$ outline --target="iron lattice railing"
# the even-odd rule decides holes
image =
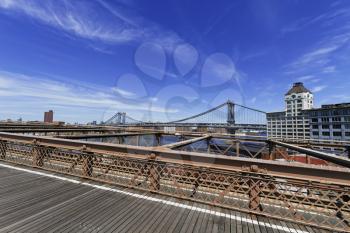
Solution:
[[[91,152],[85,147],[78,149],[72,149],[55,146],[48,146],[42,145],[35,140],[31,143],[13,140],[0,140],[0,160],[21,164],[57,172],[139,189],[223,207],[246,212],[310,225],[340,231],[350,231],[350,185],[325,183],[270,175],[254,166],[238,171],[203,167],[193,164],[157,161],[157,156],[153,154],[146,156],[142,159],[134,157],[130,154],[118,152],[112,153],[102,153]]]

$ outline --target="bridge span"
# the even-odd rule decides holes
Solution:
[[[246,232],[251,230],[255,232],[317,232],[325,230],[343,232],[350,232],[350,163],[345,144],[331,145],[343,150],[345,154],[337,155],[311,148],[309,144],[275,141],[271,141],[257,137],[242,137],[227,134],[175,133],[165,133],[147,130],[142,131],[132,130],[128,131],[123,127],[100,127],[101,132],[97,133],[97,128],[91,127],[66,128],[47,128],[43,127],[26,129],[15,127],[11,130],[8,126],[1,130],[0,126],[0,138],[0,185],[4,186],[0,220],[0,229],[4,231],[43,232],[50,230],[54,231],[62,228],[69,232],[73,227],[82,231],[109,231],[162,232],[166,229],[170,232],[196,232]],[[138,144],[130,145],[125,144],[127,138],[140,139],[141,134],[145,137],[154,137],[156,143],[148,146]],[[84,140],[104,135],[112,136],[120,139],[119,144]],[[310,163],[304,164],[292,159],[295,154],[303,154],[308,157],[307,161],[323,161],[321,165]],[[253,142],[262,146],[254,153],[248,146]],[[182,140],[170,143],[163,139],[168,135]],[[93,129],[92,134],[75,134],[81,129]],[[195,150],[200,143],[208,145],[205,151]],[[60,130],[61,135],[50,134],[50,130]],[[23,174],[23,172],[36,175],[32,177]],[[37,133],[29,135],[29,129]],[[69,181],[72,186],[61,183]],[[235,156],[229,153],[234,148]],[[219,139],[227,144],[218,143]]]
[[[257,130],[266,131],[266,112],[238,104],[231,101],[226,102],[201,113],[181,119],[164,122],[159,120],[147,121],[138,120],[122,112],[117,113],[103,123],[104,125],[117,126],[137,126],[149,128],[171,127],[182,128],[200,127],[213,128],[218,128],[227,129],[228,132],[234,132],[237,130]]]

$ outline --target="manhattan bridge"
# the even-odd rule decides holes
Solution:
[[[111,118],[104,122],[104,125],[125,126],[165,126],[163,127],[172,126],[181,126],[196,127],[200,126],[216,128],[248,129],[257,130],[266,130],[266,112],[245,106],[233,102],[229,100],[228,101],[203,112],[181,119],[166,122],[158,121],[142,121],[129,116],[123,112],[119,112],[112,116]]]

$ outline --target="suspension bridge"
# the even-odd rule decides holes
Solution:
[[[218,128],[241,129],[264,130],[266,129],[266,112],[235,103],[230,100],[226,102],[203,112],[181,119],[169,121],[144,121],[136,119],[123,112],[118,112],[102,124],[113,126],[152,126],[175,127],[179,126],[186,127],[207,127]]]

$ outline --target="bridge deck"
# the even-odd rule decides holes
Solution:
[[[220,208],[214,208],[206,205],[148,193],[108,186],[77,179],[40,171],[17,167],[0,162],[0,208],[0,232],[141,232],[246,232],[253,233],[264,232],[268,233],[295,232],[301,233],[312,232],[318,233],[326,231],[305,226],[232,211]]]

